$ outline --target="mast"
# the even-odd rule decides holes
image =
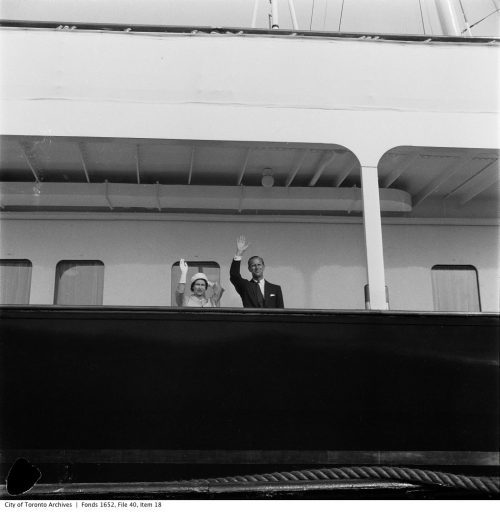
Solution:
[[[441,26],[443,31],[443,35],[450,36],[461,36],[461,29],[458,20],[456,5],[455,0],[435,0],[436,4],[437,12]]]
[[[297,20],[295,11],[294,2],[293,0],[288,0],[288,3],[291,17],[292,21],[292,25],[294,30],[299,30],[299,28]]]
[[[271,29],[279,29],[279,21],[278,0],[268,0],[271,5]],[[293,30],[298,30],[299,28],[298,24],[293,0],[288,0],[288,4],[292,23]],[[257,0],[254,6],[254,17],[256,16]]]
[[[269,0],[269,1],[271,5],[271,28],[274,29],[279,29],[279,20],[278,5],[278,1],[276,0]]]
[[[251,28],[255,28],[256,27],[257,11],[258,13],[259,0],[254,0],[254,7],[252,19]]]

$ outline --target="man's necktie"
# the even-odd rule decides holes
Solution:
[[[257,294],[258,306],[261,308],[265,307],[264,306],[264,298],[262,294],[260,286],[258,282],[254,281],[254,283],[257,289]]]

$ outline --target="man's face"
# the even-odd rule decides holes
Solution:
[[[249,261],[248,266],[248,268],[252,275],[252,278],[255,279],[259,280],[263,278],[263,277],[265,266],[263,262],[260,258],[253,258]]]
[[[195,296],[200,297],[204,296],[205,295],[206,287],[205,281],[201,279],[197,280],[196,280],[193,286],[193,292]]]

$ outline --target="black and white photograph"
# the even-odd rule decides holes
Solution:
[[[291,501],[331,506],[358,501],[465,500],[491,504],[500,497],[500,0],[0,0],[0,505],[7,510],[52,507],[165,511],[181,504],[291,506]]]

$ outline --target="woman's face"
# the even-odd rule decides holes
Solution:
[[[199,279],[194,282],[193,287],[193,292],[195,296],[201,297],[205,295],[206,289],[206,284],[204,280],[203,279]]]

